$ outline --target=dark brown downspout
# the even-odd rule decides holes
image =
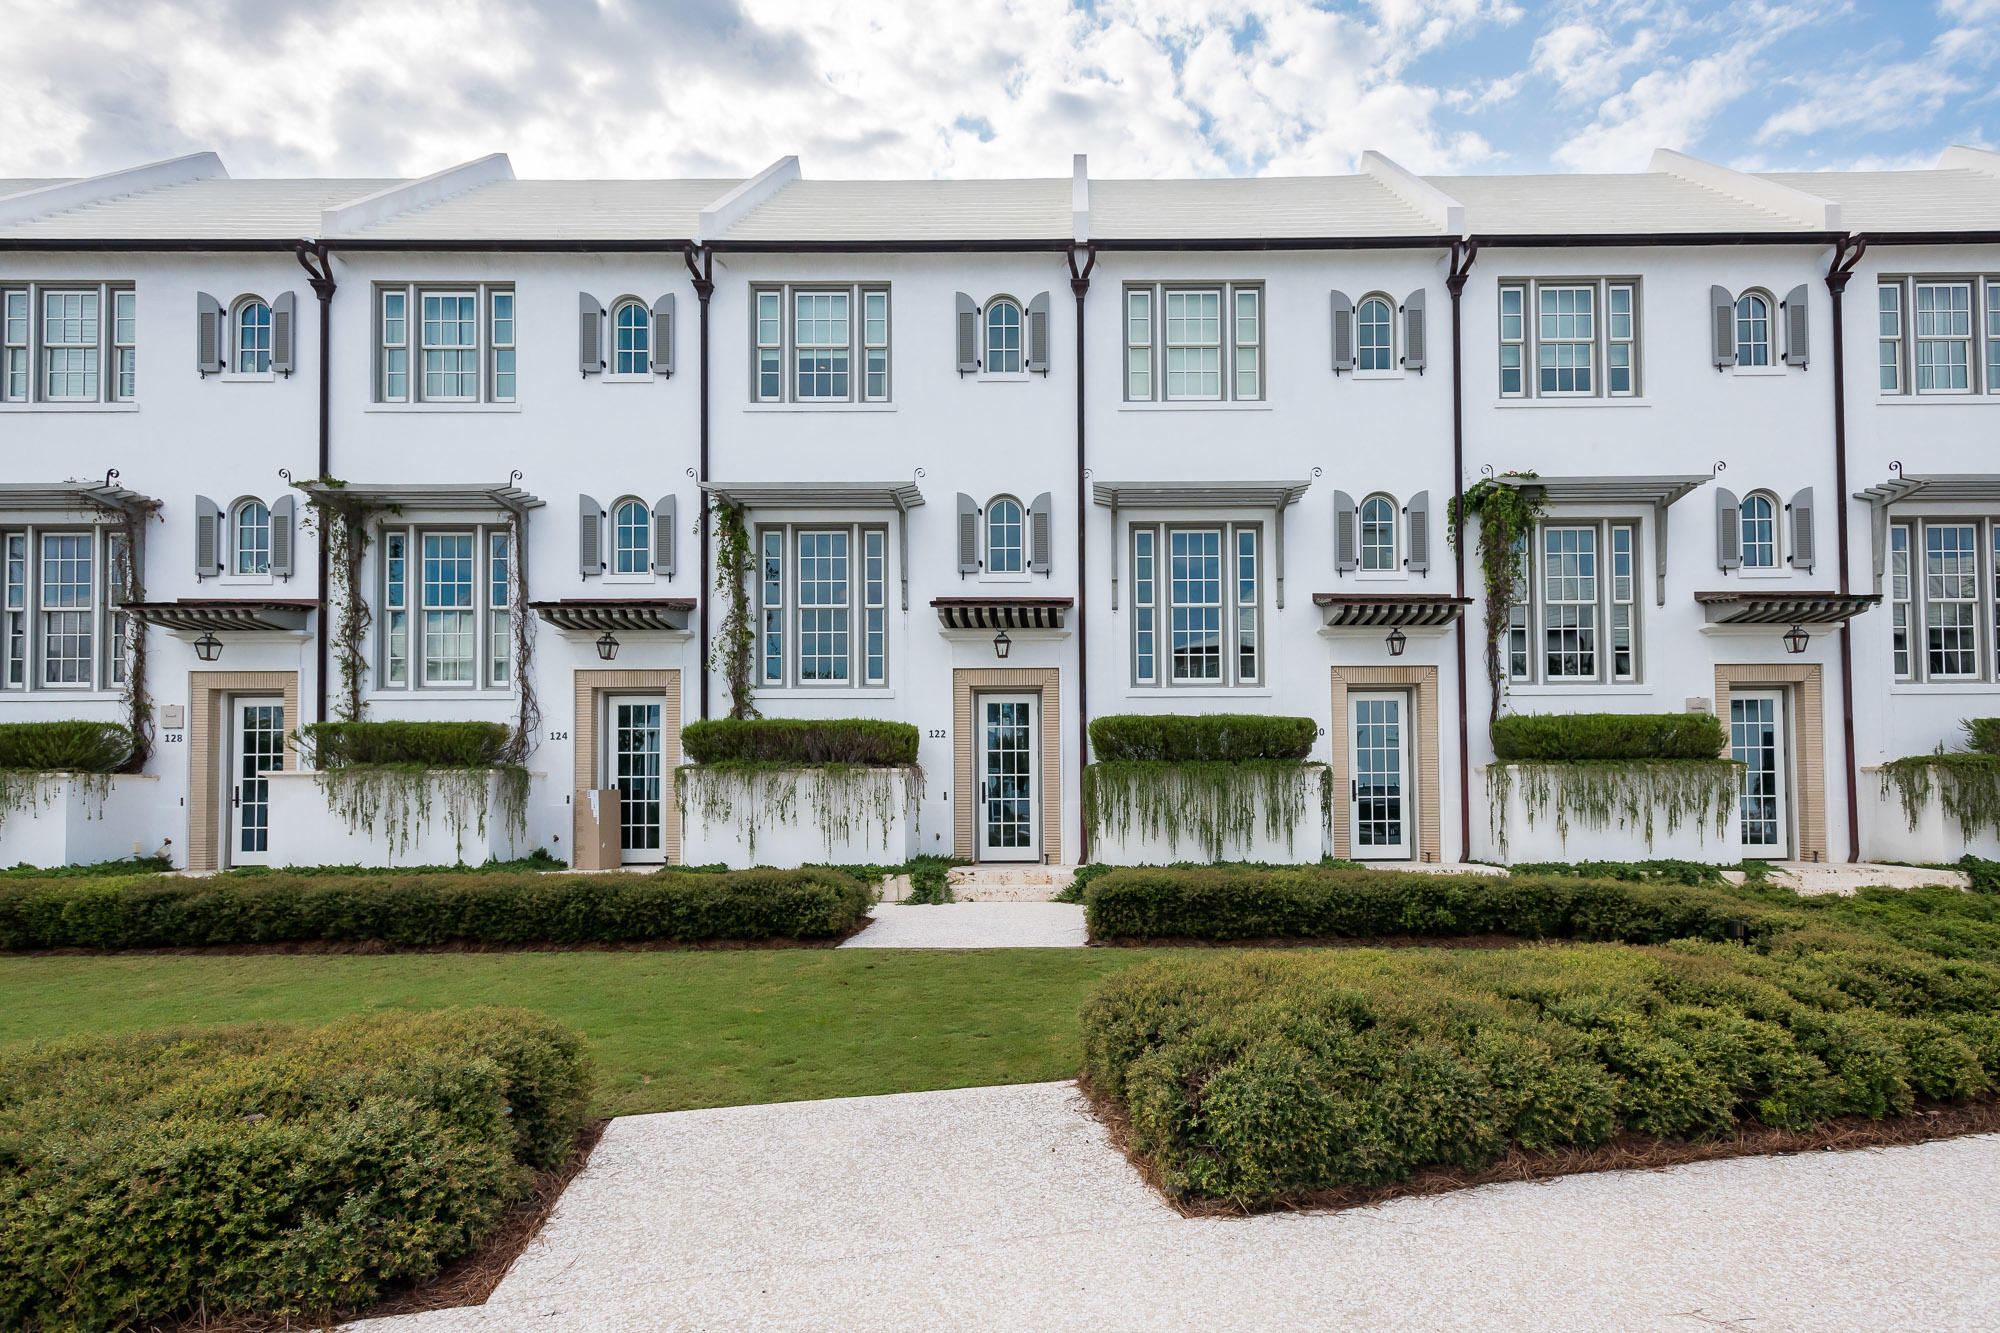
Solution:
[[[317,476],[323,481],[330,478],[330,306],[337,287],[324,243],[301,241],[295,247],[295,256],[305,271],[318,303],[318,445]],[[317,579],[318,629],[316,635],[316,671],[317,679],[315,721],[323,723],[328,720],[328,675],[330,667],[329,603],[330,597],[329,542],[324,523],[319,523],[317,537]]]
[[[1839,591],[1844,595],[1850,592],[1848,490],[1846,449],[1843,297],[1853,269],[1866,250],[1866,241],[1858,236],[1837,241],[1826,281],[1830,293],[1832,318],[1834,438]],[[1860,861],[1858,825],[1858,773],[1855,746],[1853,663],[1851,621],[1843,621],[1840,628],[1841,679],[1849,862]]]
[[[1075,370],[1076,382],[1075,474],[1076,492],[1076,593],[1075,612],[1077,655],[1077,679],[1079,831],[1077,865],[1089,861],[1089,826],[1082,809],[1083,771],[1089,760],[1088,724],[1087,607],[1086,539],[1088,506],[1087,481],[1085,370],[1085,303],[1096,258],[1095,245],[1085,245],[1085,261],[1079,269],[1075,247],[1067,253],[1075,306],[1076,336]],[[1114,531],[1112,550],[1116,559],[1116,535]]]
[[[686,247],[684,257],[698,301],[699,407],[697,485],[709,481],[710,401],[709,349],[711,297],[714,289],[711,252],[702,248],[700,268],[696,264],[696,247]],[[698,615],[700,623],[699,690],[699,717],[705,721],[710,717],[710,686],[709,681],[710,635],[709,608],[711,600],[708,497],[705,491],[698,490],[700,560],[699,564]]]
[[[1478,247],[1475,243],[1453,241],[1447,284],[1451,305],[1452,392],[1454,472],[1453,539],[1456,597],[1466,597],[1466,570],[1464,508],[1464,458],[1461,297]],[[1462,610],[1454,627],[1457,658],[1458,746],[1461,822],[1460,861],[1470,860],[1471,811],[1469,773],[1467,653],[1466,640],[1468,614]]]

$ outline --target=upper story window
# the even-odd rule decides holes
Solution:
[[[832,403],[850,402],[886,402],[890,399],[889,290],[881,285],[788,286],[753,289],[755,347],[754,400],[760,402]]]
[[[1023,371],[1023,320],[1021,306],[1010,298],[997,298],[988,305],[985,316],[985,355],[983,366],[987,374],[1017,374]]]
[[[29,284],[0,288],[0,384],[0,403],[80,403],[131,402],[136,392],[136,294],[130,287],[113,284]]]
[[[991,500],[986,509],[987,547],[986,572],[998,574],[1021,573],[1025,569],[1023,512],[1020,503],[1011,497],[1001,496]]]
[[[116,593],[126,578],[124,538],[106,529],[20,527],[0,531],[0,691],[111,689],[125,682],[127,623]]]
[[[629,299],[618,304],[613,313],[614,343],[612,369],[614,375],[627,376],[648,375],[652,373],[652,322],[650,309],[639,300]]]
[[[1900,395],[1989,395],[2000,393],[2000,276],[1910,276],[1886,278],[1878,284],[1878,344],[1879,386],[1882,393]]]
[[[1737,365],[1744,367],[1766,367],[1772,364],[1773,341],[1770,297],[1760,292],[1751,291],[1738,298],[1735,309]]]
[[[1385,296],[1373,295],[1363,299],[1356,308],[1356,371],[1391,371],[1395,369],[1393,338],[1393,303]]]
[[[515,400],[515,298],[511,285],[469,284],[462,286],[376,286],[376,401],[384,403],[503,403]]]
[[[270,306],[255,298],[247,298],[239,303],[234,314],[233,367],[237,374],[269,374],[272,368],[272,312]]]
[[[1377,494],[1364,499],[1359,512],[1360,540],[1359,563],[1363,571],[1393,571],[1399,569],[1396,551],[1396,524],[1398,508],[1394,500],[1387,496]]]
[[[868,525],[776,525],[758,528],[760,681],[767,687],[797,686],[814,688],[887,685],[887,529]]]
[[[1258,284],[1136,284],[1125,288],[1126,396],[1127,401],[1255,401],[1263,398],[1262,285]]]
[[[614,550],[613,572],[620,574],[645,574],[651,572],[653,556],[652,508],[636,498],[628,497],[617,502],[613,508]]]
[[[1601,520],[1547,521],[1516,548],[1525,600],[1510,609],[1507,658],[1509,678],[1518,682],[1573,683],[1629,682],[1637,679],[1637,524]]]
[[[1133,525],[1130,530],[1133,682],[1143,686],[1241,686],[1264,682],[1261,625],[1261,525],[1218,523],[1201,525]]]
[[[1776,569],[1779,564],[1778,514],[1779,506],[1775,497],[1765,492],[1752,492],[1743,499],[1739,512],[1741,567],[1748,569]]]
[[[381,532],[379,625],[381,687],[390,689],[429,688],[454,689],[507,688],[511,679],[512,552],[510,534],[504,525],[490,524],[467,527],[388,527]]]
[[[1988,518],[1920,518],[1892,523],[1889,530],[1889,603],[1891,607],[1893,668],[1897,679],[1905,681],[2000,681],[2000,660],[1996,660],[1996,632],[2000,630],[2000,520]]]
[[[1636,396],[1639,384],[1638,281],[1603,278],[1572,280],[1543,279],[1506,281],[1499,289],[1499,354],[1500,392],[1503,397],[1574,398]]]
[[[231,525],[234,573],[241,575],[262,575],[270,572],[272,521],[269,509],[259,500],[251,499],[242,502],[236,507]]]

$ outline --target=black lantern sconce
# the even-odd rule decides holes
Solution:
[[[199,659],[204,662],[213,662],[217,660],[223,648],[222,642],[210,631],[206,631],[192,644]]]
[[[1398,627],[1393,627],[1388,635],[1386,641],[1391,657],[1400,657],[1403,653],[1407,644],[1407,635]]]
[[[598,656],[605,661],[614,660],[620,647],[620,643],[613,633],[608,630],[597,639],[595,644]]]
[[[1788,654],[1801,654],[1806,650],[1811,638],[1801,625],[1795,625],[1782,638]]]
[[[1011,650],[1012,641],[1003,628],[996,635],[994,642],[994,649],[999,660],[1006,660]]]

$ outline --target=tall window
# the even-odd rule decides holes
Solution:
[[[1171,686],[1218,686],[1258,684],[1262,679],[1260,527],[1223,524],[1185,527],[1134,526],[1131,531],[1134,680],[1137,684]]]
[[[1623,522],[1569,521],[1541,525],[1532,544],[1525,540],[1516,548],[1525,600],[1509,611],[1506,668],[1510,680],[1558,684],[1637,680],[1639,624],[1637,525]]]
[[[1878,284],[1878,345],[1879,383],[1881,393],[1931,395],[2000,394],[2000,275],[1932,277],[1920,276],[1886,277]]]
[[[1499,290],[1499,389],[1502,397],[1629,397],[1639,392],[1638,284],[1630,279],[1522,280],[1503,282]]]
[[[1904,391],[1902,368],[1904,361],[1903,351],[1902,284],[1883,284],[1878,289],[1878,313],[1880,388],[1884,393],[1899,393]]]
[[[92,642],[93,610],[94,537],[86,532],[42,535],[40,591],[43,623],[43,681],[44,685],[89,687],[94,657]]]
[[[476,680],[475,655],[477,647],[473,565],[474,539],[471,533],[427,533],[422,536],[423,683],[472,685]]]
[[[1394,369],[1393,348],[1393,307],[1386,297],[1371,296],[1364,299],[1356,309],[1356,367],[1358,371],[1389,371]]]
[[[614,374],[639,376],[651,373],[651,315],[648,306],[636,300],[627,300],[618,305],[613,316],[615,345],[612,369]]]
[[[1893,666],[1898,679],[1909,681],[2000,680],[2000,638],[1995,635],[2000,613],[2000,519],[1907,519],[1891,524],[1888,533],[1887,587],[1891,616]]]
[[[43,293],[42,347],[46,371],[45,398],[49,401],[97,400],[99,396],[99,323],[100,297],[97,292],[55,291]]]
[[[1969,678],[1979,673],[1978,632],[1978,531],[1972,524],[1925,524],[1926,673],[1932,679]]]
[[[423,397],[430,401],[473,401],[478,397],[479,361],[477,346],[477,296],[472,293],[425,293],[422,297]]]
[[[773,526],[759,529],[761,674],[766,686],[841,687],[887,684],[887,534],[883,528],[866,526],[810,527]]]
[[[1912,665],[1910,637],[1913,619],[1913,590],[1909,547],[1910,531],[1907,525],[1897,525],[1890,530],[1890,594],[1892,610],[1892,645],[1894,674],[1899,679],[1912,679],[1915,673]]]
[[[1022,508],[1018,501],[1004,496],[993,499],[987,507],[987,573],[1021,573],[1024,568],[1024,532]]]
[[[1763,367],[1771,365],[1771,325],[1769,300],[1760,293],[1750,292],[1741,296],[1736,303],[1736,343],[1737,365],[1747,367]]]
[[[1248,284],[1191,285],[1160,284],[1125,288],[1126,398],[1131,401],[1190,401],[1257,400],[1263,397],[1262,287]]]
[[[488,295],[491,309],[490,334],[491,375],[488,383],[494,401],[511,402],[515,397],[516,364],[514,304],[515,298],[511,290],[495,290]]]
[[[1745,568],[1776,568],[1778,564],[1777,514],[1778,507],[1774,497],[1762,492],[1754,492],[1744,498],[1739,511],[1741,564]]]
[[[990,374],[1014,374],[1022,371],[1022,310],[1012,299],[1000,298],[988,305],[985,318],[985,371]]]
[[[1598,575],[1597,530],[1593,527],[1549,527],[1543,530],[1542,584],[1544,599],[1543,624],[1545,676],[1548,680],[1593,679],[1597,675]]]
[[[1970,390],[1972,330],[1970,307],[1971,285],[1966,283],[1919,283],[1916,288],[1916,374],[1918,392],[1961,392]]]
[[[511,550],[509,533],[504,530],[489,530],[485,533],[488,551],[487,570],[488,683],[495,687],[505,687],[510,679],[512,625],[510,611]]]
[[[408,685],[408,532],[391,531],[384,534],[384,669],[385,684],[399,687]]]
[[[12,287],[0,285],[0,403],[90,403],[131,401],[136,390],[136,298],[132,288],[115,284],[47,285],[31,283]]]
[[[27,527],[0,531],[0,690],[66,689],[112,689],[124,680],[125,616],[114,604],[116,590],[123,586],[127,557],[121,536],[99,529],[42,529]]]
[[[1360,568],[1365,571],[1393,571],[1399,568],[1396,552],[1396,525],[1398,506],[1388,496],[1374,495],[1363,501],[1360,510]]]
[[[1538,294],[1539,392],[1545,396],[1577,396],[1595,393],[1594,375],[1596,346],[1595,289],[1591,287],[1543,287]]]
[[[1500,357],[1501,379],[1500,388],[1502,396],[1522,396],[1525,392],[1523,373],[1523,353],[1527,342],[1524,309],[1526,290],[1521,287],[1503,287],[1500,291]]]
[[[381,637],[380,680],[382,688],[505,689],[511,681],[512,540],[505,525],[493,524],[466,529],[387,528],[381,535],[380,614],[375,618]]]
[[[890,396],[889,295],[887,288],[859,285],[839,288],[780,287],[752,289],[756,309],[753,386],[756,402],[824,403],[888,401]]]
[[[261,575],[269,572],[271,521],[268,508],[258,500],[246,500],[237,507],[232,528],[234,556],[234,572],[240,575]]]
[[[235,326],[235,371],[240,374],[266,374],[271,370],[271,343],[272,321],[270,307],[257,299],[247,299],[238,305]]]
[[[385,403],[501,403],[514,401],[516,380],[514,295],[511,287],[481,284],[449,289],[408,286],[378,287],[376,313],[376,399]]]
[[[618,502],[613,511],[614,531],[614,572],[621,574],[642,574],[650,571],[652,546],[651,509],[635,497]]]

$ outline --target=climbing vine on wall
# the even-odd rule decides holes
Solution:
[[[141,773],[150,753],[153,731],[150,700],[146,685],[147,651],[147,626],[143,613],[131,612],[126,614],[124,638],[118,649],[124,656],[124,679],[122,695],[132,739],[132,750],[122,771]],[[144,572],[138,555],[143,549],[143,527],[160,508],[158,500],[131,501],[128,507],[110,511],[120,519],[121,554],[110,574],[117,582],[121,606],[145,601]]]
[[[737,720],[761,716],[751,695],[755,654],[755,636],[749,606],[749,585],[754,572],[754,554],[742,510],[718,499],[714,502],[717,534],[717,592],[723,596],[726,611],[711,653],[710,669],[720,669],[731,691],[730,717]]]
[[[904,815],[915,830],[926,780],[921,766],[878,767],[854,764],[788,765],[749,761],[686,765],[676,770],[676,796],[684,829],[691,809],[707,827],[734,823],[741,831],[750,858],[754,863],[761,829],[799,822],[799,802],[803,789],[809,817],[829,858],[847,853],[860,833],[872,834],[870,846],[888,856],[902,853],[888,846],[897,818]]]
[[[1743,764],[1732,760],[1675,759],[1562,762],[1520,761],[1489,766],[1490,830],[1499,853],[1505,858],[1509,840],[1508,813],[1513,789],[1518,783],[1529,825],[1552,816],[1559,839],[1566,841],[1572,822],[1594,830],[1616,826],[1640,837],[1650,850],[1660,820],[1670,835],[1689,822],[1704,831],[1711,821],[1718,839],[1725,838],[1741,791]]]
[[[529,773],[516,763],[487,767],[435,767],[413,764],[362,764],[322,768],[313,774],[330,810],[342,819],[354,834],[366,833],[387,842],[390,856],[400,856],[414,845],[434,818],[441,815],[453,833],[456,857],[463,862],[464,836],[469,827],[484,842],[490,823],[496,819],[516,843],[525,838]]]
[[[328,641],[340,679],[340,696],[336,712],[342,721],[360,721],[364,710],[363,690],[367,671],[365,645],[373,614],[363,590],[362,565],[368,541],[367,527],[371,509],[356,498],[343,494],[344,481],[322,476],[319,489],[308,492],[312,523],[325,537],[329,579],[329,608],[322,608],[323,617],[334,604],[340,608]]]
[[[535,618],[528,605],[527,566],[525,551],[526,526],[523,514],[515,513],[510,516],[510,548],[513,554],[509,569],[510,595],[510,624],[514,677],[518,694],[517,723],[509,740],[508,757],[514,764],[524,763],[533,750],[539,734],[541,718],[532,669],[535,638]]]
[[[1316,806],[1318,832],[1322,838],[1331,816],[1331,776],[1327,764],[1292,760],[1261,759],[1219,762],[1114,761],[1093,763],[1083,770],[1082,799],[1085,819],[1093,844],[1107,835],[1128,839],[1166,836],[1170,853],[1177,855],[1183,839],[1211,862],[1244,855],[1260,828],[1267,839],[1283,838],[1289,851]]]
[[[1511,485],[1504,479],[1526,480],[1538,475],[1530,470],[1483,478],[1464,492],[1463,497],[1452,500],[1447,537],[1456,550],[1464,524],[1471,517],[1479,521],[1478,547],[1485,593],[1485,661],[1491,692],[1489,722],[1498,718],[1505,677],[1501,647],[1508,628],[1511,609],[1527,600],[1529,591],[1516,546],[1529,538],[1545,506],[1540,490]]]
[[[2000,755],[1981,753],[1940,753],[1895,759],[1881,766],[1880,787],[1884,798],[1893,790],[1897,794],[1910,829],[1915,829],[1934,791],[1947,815],[1957,822],[1968,838],[1988,829],[2000,832]]]

